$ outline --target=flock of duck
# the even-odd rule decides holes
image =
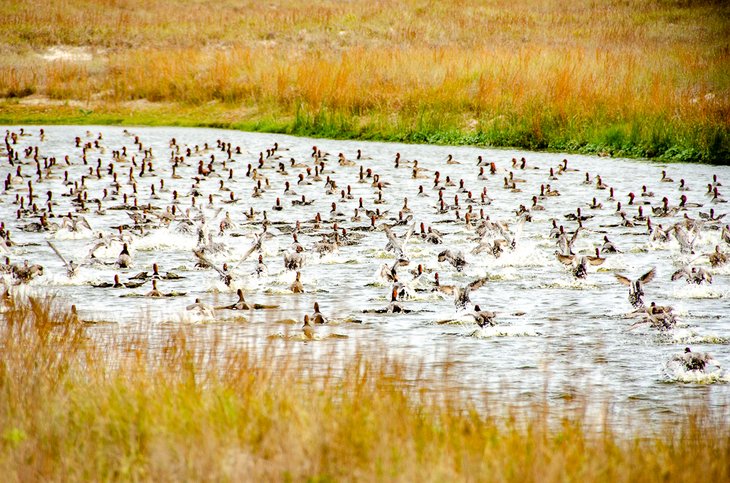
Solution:
[[[581,282],[612,257],[622,257],[625,248],[607,231],[632,233],[657,249],[674,252],[677,265],[667,280],[658,280],[656,267],[647,266],[636,279],[615,271],[616,283],[626,285],[632,327],[645,326],[658,331],[670,331],[678,324],[676,309],[661,301],[645,301],[647,284],[683,282],[689,286],[712,284],[715,270],[727,265],[730,228],[724,221],[726,203],[717,174],[706,180],[673,180],[665,169],[655,174],[664,191],[651,192],[647,180],[636,180],[636,191],[621,192],[600,174],[579,171],[565,158],[548,165],[533,165],[524,158],[498,163],[480,155],[473,159],[458,159],[450,155],[431,168],[395,152],[390,159],[372,159],[361,148],[351,153],[330,153],[315,145],[307,156],[298,156],[276,142],[257,154],[220,139],[192,146],[172,137],[163,150],[151,147],[142,137],[125,130],[122,145],[108,145],[102,133],[90,133],[67,140],[67,155],[49,155],[44,149],[47,135],[43,129],[7,129],[1,149],[3,179],[2,204],[13,204],[13,217],[0,222],[0,270],[6,298],[19,286],[43,279],[47,271],[32,255],[50,250],[64,264],[66,277],[73,278],[92,268],[110,274],[108,279],[85,281],[90,290],[123,290],[123,294],[151,298],[188,297],[183,291],[162,291],[189,275],[161,269],[158,261],[138,268],[134,247],[159,229],[178,234],[195,244],[187,253],[191,269],[208,274],[218,292],[235,294],[236,299],[222,305],[207,304],[203,293],[185,308],[210,319],[223,312],[277,309],[278,304],[250,303],[244,298],[251,279],[291,274],[287,288],[291,294],[317,293],[317,277],[306,278],[344,247],[363,247],[366,241],[382,244],[382,257],[363,251],[357,262],[371,265],[387,304],[359,309],[349,320],[361,322],[365,314],[404,314],[424,309],[413,301],[436,295],[453,299],[454,313],[482,329],[500,324],[500,313],[484,309],[490,302],[473,302],[499,280],[484,271],[485,263],[519,252],[526,225],[535,225],[557,267],[564,267],[566,277]],[[340,319],[324,315],[315,301],[312,313],[301,314],[303,340],[316,339],[319,328]],[[687,370],[702,372],[719,364],[708,354],[688,349],[672,358]],[[595,193],[591,199],[566,207],[560,192],[579,184]],[[83,258],[70,257],[59,241],[86,239]],[[709,254],[698,250],[698,242],[709,237],[717,241]],[[543,216],[547,208],[563,207],[562,218]],[[472,174],[458,179],[451,171],[456,165]],[[32,234],[41,235],[45,244],[26,242]],[[107,217],[107,230],[94,229]],[[269,199],[270,209],[260,208]]]

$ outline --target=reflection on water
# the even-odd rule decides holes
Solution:
[[[723,377],[697,378],[680,377],[674,364],[668,377],[667,363],[689,343],[694,351],[710,351],[721,366],[729,367],[730,265],[710,269],[708,255],[717,246],[730,252],[720,235],[724,220],[705,220],[691,253],[684,253],[678,241],[651,242],[637,208],[666,229],[686,216],[702,220],[700,212],[718,219],[728,210],[705,194],[714,175],[730,184],[729,168],[679,164],[666,166],[640,161],[502,150],[320,140],[207,129],[150,128],[82,127],[44,127],[45,139],[39,140],[39,127],[31,127],[13,146],[20,158],[11,165],[4,149],[1,176],[12,184],[0,196],[0,213],[15,245],[3,250],[15,264],[25,260],[45,266],[44,274],[16,291],[50,290],[78,306],[81,318],[115,322],[91,329],[100,333],[153,335],[155,327],[138,321],[153,321],[158,327],[197,324],[199,335],[213,334],[234,345],[280,344],[283,349],[316,356],[334,350],[343,357],[358,347],[374,347],[438,370],[446,363],[467,394],[505,396],[516,402],[544,396],[557,403],[582,390],[614,415],[638,414],[660,418],[682,413],[688,401],[703,401],[715,409],[725,407],[728,387]],[[386,213],[375,226],[395,223],[406,199],[417,230],[403,249],[410,264],[396,268],[409,296],[399,302],[408,313],[374,313],[390,306],[392,281],[386,278],[396,259],[382,228],[370,232],[368,210]],[[554,219],[571,234],[578,224],[565,218],[579,207],[586,219],[572,249],[576,254],[593,255],[606,236],[620,249],[599,266],[588,265],[586,279],[574,278],[572,268],[556,260],[557,241],[549,236]],[[657,278],[644,286],[645,301],[673,307],[678,327],[664,333],[636,321],[626,287],[616,282],[616,272],[633,279],[656,266]],[[494,245],[475,255],[471,252],[478,244],[475,229],[455,219],[470,210],[475,225],[482,214],[510,224],[505,236],[516,238],[514,250],[505,242],[499,257],[492,256]],[[80,226],[37,232],[22,230],[40,218],[28,210],[29,180],[38,210],[46,209],[50,190],[54,223],[61,224],[60,215],[81,210],[91,229]],[[158,291],[173,296],[155,299],[142,296],[153,290],[150,279],[137,288],[92,288],[119,275],[124,284],[141,271],[151,273],[156,262],[161,275],[171,272],[181,277],[157,280]],[[236,279],[228,287],[214,270],[196,269],[200,211],[206,216],[203,237],[220,246],[204,255],[219,268],[227,261]],[[456,310],[453,295],[431,290],[436,271],[442,285],[461,285],[485,277],[485,285],[472,291],[468,310]],[[305,261],[300,275],[305,293],[291,293],[295,272],[284,268],[284,255],[293,253],[291,230],[295,221],[303,222],[297,238]],[[212,308],[236,302],[236,288],[243,288],[248,304],[275,305],[279,309],[203,312],[185,310],[197,298]],[[674,271],[687,263],[712,271],[712,285],[693,285],[669,279]],[[315,344],[302,335],[301,322],[316,300],[333,323],[316,328]],[[347,230],[350,242],[321,255],[315,249],[334,224]],[[523,227],[516,221],[520,204],[529,208],[545,183],[561,196],[540,198]],[[684,193],[690,206],[665,218],[652,215],[664,196],[674,208]],[[474,304],[495,313],[495,326],[479,328],[469,313]],[[445,249],[464,252],[467,263],[461,272],[436,256]],[[46,242],[50,240],[65,258],[83,264],[72,279]],[[260,233],[263,211],[271,224],[259,250],[241,261]],[[320,180],[315,180],[312,146],[328,153]],[[442,233],[443,244],[435,245],[420,236],[420,222]],[[134,264],[122,270],[113,265],[126,241]],[[495,164],[497,173],[479,176],[477,156]],[[367,177],[359,183],[360,166],[380,176],[382,191]],[[35,157],[43,168],[53,156],[57,165],[37,181]],[[438,190],[433,189],[436,170],[444,187],[442,210]],[[82,206],[66,195],[76,188],[87,201]],[[174,204],[178,217],[170,223],[161,214]],[[410,222],[391,228],[399,238],[410,228]],[[557,168],[565,157],[575,170],[559,173]],[[512,158],[526,158],[526,169],[512,168]],[[419,263],[424,269],[423,281],[411,282]],[[359,197],[364,201],[359,220],[352,221]],[[190,232],[178,218],[189,209]],[[632,228],[615,212],[619,201]],[[150,215],[131,205],[159,207]],[[231,156],[219,148],[218,141],[231,144]],[[121,239],[112,238],[120,225],[127,226]],[[339,164],[337,156],[340,152],[354,162]],[[413,160],[418,160],[419,178],[413,179]],[[483,187],[492,204],[480,204]],[[323,220],[317,229],[311,222],[318,212]],[[516,189],[502,187],[511,174]],[[614,201],[608,189],[596,189],[600,182],[614,189]],[[662,169],[675,181],[661,182]],[[327,195],[326,178],[337,184]],[[273,156],[265,157],[276,142],[280,147]],[[303,195],[312,205],[294,205]],[[637,194],[635,204],[629,205],[629,191]],[[680,178],[692,190],[680,191]],[[252,209],[258,214],[251,220],[244,214]],[[260,180],[260,197],[251,197]],[[395,167],[396,152],[401,154],[400,167]],[[297,183],[299,173],[311,184]],[[276,170],[284,162],[287,175]],[[447,163],[449,153],[459,164]],[[221,233],[221,222],[232,224]],[[213,173],[204,173],[212,160]],[[116,183],[108,168],[113,163]],[[173,157],[179,156],[173,176]],[[275,211],[277,197],[283,209]]]

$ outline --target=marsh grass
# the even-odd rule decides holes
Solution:
[[[730,77],[728,44],[730,7],[724,2],[700,1],[672,2],[645,0],[633,2],[492,1],[331,1],[219,2],[122,0],[108,2],[9,0],[0,19],[0,45],[6,53],[0,61],[0,122],[88,122],[54,101],[82,101],[100,122],[153,123],[163,113],[164,122],[251,129],[321,136],[436,143],[492,145],[719,162],[730,160]],[[134,103],[141,98],[157,105],[141,112]],[[47,56],[48,48],[60,46],[69,55]],[[70,49],[84,49],[92,60],[79,60]],[[47,101],[40,116],[34,107],[39,99]],[[41,96],[29,104],[21,100],[31,95]]]
[[[249,349],[225,347],[216,338],[201,345],[189,330],[178,327],[163,331],[155,342],[132,334],[100,337],[89,325],[78,321],[52,299],[5,299],[0,339],[0,469],[5,481],[46,480],[293,480],[297,481],[370,480],[444,481],[450,480],[559,481],[726,481],[730,475],[730,441],[726,419],[713,417],[697,407],[674,424],[654,428],[638,425],[629,432],[615,432],[606,419],[597,425],[579,412],[562,413],[544,403],[513,411],[505,400],[477,406],[449,389],[448,379],[438,390],[429,390],[430,379],[413,380],[413,368],[392,358],[356,352],[337,367],[316,370],[313,359],[304,356],[315,344],[305,345],[298,357],[267,346]]]

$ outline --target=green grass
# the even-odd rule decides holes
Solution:
[[[728,47],[730,6],[725,2],[669,2],[656,0],[581,2],[512,0],[382,1],[291,0],[206,2],[173,0],[62,1],[8,0],[0,26],[0,118],[1,123],[112,123],[117,124],[211,126],[325,137],[477,145],[646,157],[667,161],[729,162],[730,158],[730,69]]]
[[[723,164],[730,162],[730,130],[714,126],[692,126],[681,129],[668,122],[643,123],[567,126],[551,117],[527,122],[518,118],[481,123],[476,128],[460,129],[457,120],[425,113],[414,116],[400,116],[394,120],[381,115],[354,116],[344,112],[323,109],[312,113],[301,108],[293,116],[283,113],[275,114],[258,109],[242,112],[238,107],[219,103],[205,105],[153,104],[140,109],[130,109],[124,105],[107,105],[82,108],[71,105],[55,105],[51,107],[25,106],[15,101],[0,102],[0,124],[16,125],[41,124],[74,124],[206,127],[338,139],[353,139],[446,145],[463,145],[523,148],[533,150],[607,155],[617,157],[644,157],[667,161],[716,163]]]

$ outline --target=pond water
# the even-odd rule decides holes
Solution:
[[[724,369],[695,374],[669,362],[689,345],[693,352],[710,352],[721,367],[730,369],[730,264],[711,268],[707,254],[715,250],[730,251],[720,234],[727,221],[701,218],[713,208],[715,218],[726,213],[728,205],[706,195],[708,182],[730,183],[729,167],[682,164],[664,165],[645,161],[507,150],[313,139],[209,129],[75,126],[31,126],[11,146],[20,155],[12,165],[3,146],[0,176],[13,184],[0,194],[0,215],[15,245],[0,249],[14,263],[38,263],[45,272],[15,290],[52,292],[77,305],[82,319],[110,321],[117,336],[172,325],[196,325],[213,331],[230,344],[256,345],[278,344],[285,350],[317,355],[332,351],[344,357],[359,349],[420,361],[423,368],[449,372],[467,394],[527,402],[543,398],[558,405],[584,394],[601,410],[618,417],[660,419],[675,417],[697,402],[724,413],[729,394]],[[553,219],[571,234],[578,224],[564,217],[579,208],[588,216],[572,248],[575,254],[593,255],[606,236],[620,249],[599,266],[589,265],[584,279],[556,259],[557,240],[550,235]],[[400,237],[416,222],[416,232],[403,248],[409,264],[396,270],[408,293],[400,303],[411,312],[400,314],[366,313],[389,306],[392,283],[380,276],[382,267],[396,261],[382,226],[396,222],[406,196],[413,220],[391,228]],[[617,282],[616,273],[635,279],[655,266],[657,276],[644,286],[646,304],[671,305],[678,324],[671,330],[659,331],[632,314],[627,287]],[[645,220],[626,227],[617,212],[617,201],[632,222],[641,204],[644,213],[666,229],[688,217],[702,221],[691,254],[673,237],[667,242],[650,241]],[[473,225],[480,224],[480,210],[493,221],[504,221],[517,242],[496,257],[490,252],[471,253],[478,243],[476,229],[461,221],[471,204]],[[179,296],[160,298],[141,297],[152,289],[151,280],[137,288],[94,288],[119,273],[122,283],[141,271],[152,272],[152,263],[183,278],[158,281],[158,290]],[[195,250],[202,227],[222,249],[205,255],[219,267],[228,261],[236,278],[228,287],[215,270],[196,268]],[[84,216],[91,228],[25,231],[46,208],[47,191],[53,191],[52,223],[62,225],[61,215]],[[213,317],[185,309],[197,298],[213,307],[233,303],[240,287],[250,303],[280,306],[276,310],[216,311]],[[302,222],[298,237],[306,261],[300,271],[305,293],[291,293],[294,271],[284,269],[284,255],[293,251],[291,229],[297,220]],[[460,285],[486,276],[485,285],[472,291],[467,309],[456,309],[453,296],[431,289],[436,271],[442,285]],[[316,301],[332,323],[317,328],[319,340],[302,341],[301,320]],[[134,263],[122,270],[114,265],[123,245],[112,237],[120,225],[135,225],[130,213],[152,220],[124,231]],[[314,245],[333,230],[333,221],[354,240],[323,256],[315,252]],[[686,264],[712,272],[712,283],[699,285],[671,279],[673,273]],[[521,204],[529,208],[547,183],[561,195],[537,199],[544,210],[530,210],[531,220],[521,224],[516,213]],[[125,193],[128,205],[153,205],[158,215],[174,204],[179,218],[169,224],[143,210],[123,209]],[[481,329],[470,315],[474,303],[496,313],[495,326]],[[361,197],[365,209],[386,212],[374,231],[362,230],[372,223],[361,209],[361,220],[351,221]],[[437,258],[439,251],[462,250],[467,262],[462,272]],[[677,206],[683,193],[693,205],[660,218],[652,213],[666,195],[670,208]],[[66,171],[70,182],[84,180],[85,211],[80,213],[63,175]],[[45,241],[51,241],[64,256],[82,264],[73,278]],[[270,223],[260,250],[241,261],[260,233],[264,210]],[[443,244],[431,244],[419,235],[420,222],[442,233]],[[314,181],[313,145],[326,154],[321,181]],[[56,164],[37,181],[35,152],[26,157],[23,149],[34,146],[42,169],[55,156]],[[252,197],[257,181],[247,174],[247,164],[257,168],[263,152],[264,166],[256,172],[264,188],[259,197]],[[17,216],[21,196],[26,210],[30,179],[38,210]],[[179,216],[191,207],[192,231],[181,233]],[[479,177],[478,156],[496,166],[496,173]],[[434,172],[439,171],[446,210],[438,210],[439,191],[434,188]],[[384,185],[380,191],[370,176],[360,183],[360,166],[379,176]],[[419,263],[427,270],[419,290],[410,282]],[[609,190],[597,189],[597,176],[614,190],[615,201],[608,200]],[[227,212],[235,226],[220,233],[219,227]],[[336,193],[326,194],[326,177],[336,180]],[[148,148],[153,171],[140,169]],[[314,203],[305,207],[291,204],[303,195]],[[492,202],[482,206],[479,195],[485,187]],[[212,159],[213,173],[198,175],[200,161],[206,170]],[[503,188],[511,172],[518,189]],[[260,253],[268,272],[256,274]],[[467,203],[468,193],[459,192],[460,179],[476,203]],[[106,241],[88,258],[101,233]],[[421,177],[414,179],[412,161],[417,159]],[[339,164],[337,154],[342,152],[353,165]],[[352,199],[341,199],[340,190],[350,187]],[[74,141],[93,145],[84,154]],[[284,192],[284,181],[289,181],[296,196]],[[251,209],[259,214],[251,221],[243,214]],[[317,212],[323,220],[317,228],[311,221]],[[568,159],[568,171],[558,172],[563,159]],[[525,157],[525,170],[511,162]],[[637,194],[635,204],[629,205],[629,191]],[[218,143],[231,143],[230,156]],[[265,156],[275,143],[280,147],[272,156]],[[639,196],[643,186],[655,196]],[[602,208],[588,207],[594,196]],[[333,201],[343,216],[331,214]],[[661,182],[662,169],[673,182]],[[300,172],[310,184],[297,184]],[[278,197],[284,209],[272,210]],[[680,190],[680,177],[691,190]],[[400,167],[395,167],[396,152],[401,154]],[[348,338],[327,339],[332,332]],[[119,175],[115,185],[109,166]],[[444,186],[447,175],[456,186]],[[287,175],[276,170],[284,162]],[[112,155],[126,147],[126,156]],[[730,187],[717,186],[721,196]],[[421,184],[427,196],[417,196]],[[446,162],[449,154],[460,164]],[[20,125],[7,128],[19,134]],[[107,324],[93,330],[109,331]]]

